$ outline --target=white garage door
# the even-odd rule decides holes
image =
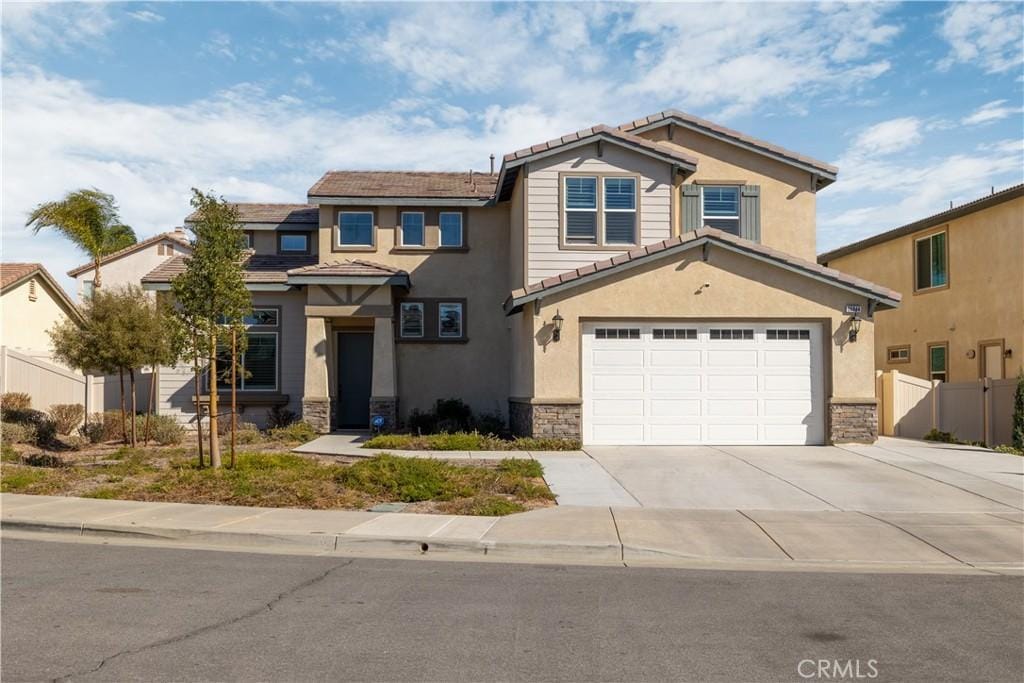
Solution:
[[[603,322],[583,324],[583,437],[586,444],[819,444],[824,442],[822,335],[820,324],[664,323]]]

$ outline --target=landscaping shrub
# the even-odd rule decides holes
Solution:
[[[440,511],[447,514],[486,516],[502,516],[525,511],[525,506],[518,502],[499,496],[490,496],[484,495],[444,502],[439,507]]]
[[[87,423],[83,425],[78,429],[81,436],[88,440],[89,443],[96,444],[103,441],[105,431],[102,414],[94,414]]]
[[[994,450],[998,452],[1008,454],[1020,456],[1024,456],[1024,450],[1008,445],[995,446]]]
[[[2,444],[0,442],[0,459],[4,462],[20,462],[20,456],[16,450],[4,439]]]
[[[85,407],[81,404],[53,404],[48,412],[51,419],[54,423],[58,433],[64,435],[71,434],[73,430],[81,424],[85,415]]]
[[[924,435],[923,440],[946,443],[960,443],[952,432],[945,432],[934,428]]]
[[[499,471],[528,478],[538,478],[543,477],[543,467],[540,462],[530,459],[503,459],[498,466]]]
[[[101,433],[100,441],[105,441],[123,440],[124,434],[122,427],[122,416],[119,410],[109,410],[102,413],[94,413],[90,419],[90,422],[100,425]],[[133,416],[130,413],[127,417],[127,424],[129,431],[131,428],[131,421]]]
[[[0,423],[0,437],[4,443],[16,443],[21,444],[34,443],[36,438],[36,431],[34,425],[9,422]]]
[[[444,461],[421,458],[404,458],[384,454],[352,465],[337,472],[336,479],[340,484],[378,497],[405,502],[413,502],[436,499],[445,500],[457,497],[452,482],[452,465]]]
[[[236,431],[236,443],[241,444],[253,444],[262,442],[265,439],[262,433],[254,423],[238,423]]]
[[[284,428],[296,422],[298,416],[295,412],[284,407],[275,405],[267,411],[267,429],[270,430]]]
[[[184,438],[185,432],[184,428],[172,416],[166,415],[151,415],[150,422],[150,435],[159,445],[173,445],[181,443]],[[137,436],[140,437],[144,435],[138,431],[137,425]],[[143,417],[140,421],[144,430]]]
[[[1024,369],[1018,373],[1017,384],[1015,391],[1012,430],[1012,445],[1020,451],[1024,451]]]
[[[76,451],[80,450],[91,443],[88,438],[81,435],[75,434],[73,435],[66,435],[60,439],[61,444],[69,450]]]
[[[64,467],[68,464],[58,456],[48,453],[34,453],[26,455],[22,458],[22,462],[26,465],[34,467],[55,468]]]
[[[31,395],[21,392],[7,392],[0,395],[0,413],[6,414],[7,410],[16,411],[23,411],[31,409]]]
[[[283,427],[274,428],[269,430],[269,436],[272,440],[290,443],[302,443],[310,441],[320,436],[311,425],[303,421],[295,422]]]
[[[508,433],[505,421],[499,413],[487,413],[475,416],[473,422],[474,430],[487,435],[491,435],[502,436]]]
[[[447,432],[464,431],[469,431],[473,429],[473,413],[470,407],[461,400],[462,399],[438,399],[435,404],[434,410],[437,420],[437,431]]]
[[[538,451],[548,450],[552,451],[579,450],[581,445],[578,439],[544,438],[531,438],[527,437],[508,440],[489,434],[482,434],[478,432],[456,432],[423,435],[393,434],[375,436],[363,443],[362,448],[382,450],[427,450],[450,451],[460,450],[499,451],[511,450]]]
[[[580,450],[582,446],[580,439],[553,437],[518,437],[512,441],[509,450],[540,451],[557,451]]]

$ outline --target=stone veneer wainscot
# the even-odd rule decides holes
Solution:
[[[509,399],[509,417],[510,427],[514,435],[522,436],[581,439],[581,404],[577,402],[534,402],[530,399]]]
[[[877,401],[873,399],[848,399],[834,398],[829,401],[829,443],[873,443],[877,440],[878,428]]]

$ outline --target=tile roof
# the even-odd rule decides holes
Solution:
[[[1024,196],[1024,184],[1019,184],[927,217],[821,254],[817,257],[817,261],[823,264],[835,259],[887,241],[943,223]]]
[[[310,197],[416,198],[433,199],[489,199],[493,196],[497,180],[496,176],[482,173],[406,171],[328,171],[307,191]]]
[[[737,250],[761,257],[816,277],[853,288],[872,298],[898,302],[902,299],[898,292],[862,279],[739,237],[723,231],[705,226],[694,231],[653,244],[634,249],[624,254],[562,273],[513,291],[505,302],[505,309],[510,312],[540,294],[572,284],[581,284],[599,273],[617,268],[625,264],[644,260],[669,250],[679,251],[696,245],[703,237]]]
[[[793,151],[701,118],[674,109],[670,109],[618,126],[619,130],[626,131],[633,131],[648,125],[663,122],[668,122],[674,119],[751,146],[775,155],[810,166],[825,173],[833,176],[838,173],[838,168],[834,166],[808,156]]]
[[[190,248],[190,243],[183,230],[175,230],[158,234],[154,236],[102,257],[100,261],[101,265],[118,259],[165,240],[169,240]],[[90,261],[78,266],[67,272],[68,276],[75,277],[94,268],[94,262]]]
[[[614,128],[603,124],[599,125],[572,133],[504,155],[504,162],[508,163],[518,161],[546,151],[594,137],[604,136],[609,137],[628,146],[643,149],[682,163],[693,166],[697,164],[697,159],[670,146],[651,141],[618,128]]]
[[[395,275],[408,275],[405,271],[389,266],[358,259],[322,263],[296,268],[288,271],[288,275],[321,276],[327,277],[336,276],[358,276],[385,277]]]
[[[249,252],[243,261],[244,279],[247,284],[283,284],[287,282],[288,271],[294,269],[312,265],[317,262],[317,255],[257,255]],[[169,259],[142,278],[142,283],[168,283],[185,271],[187,257],[176,257]]]
[[[20,263],[12,262],[10,263],[0,263],[0,291],[5,290],[26,280],[36,274],[41,278],[54,293],[58,300],[63,303],[66,310],[78,321],[82,321],[82,314],[74,302],[41,263]]]
[[[243,223],[308,224],[319,224],[319,207],[307,204],[267,203],[235,203],[231,205],[238,211],[239,221]],[[193,222],[197,216],[195,212],[186,217],[186,222]]]

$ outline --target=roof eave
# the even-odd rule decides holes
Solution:
[[[289,275],[287,282],[293,285],[365,285],[372,286],[389,285],[407,288],[411,287],[409,275],[403,274],[398,274],[390,276],[322,275],[307,275]]]
[[[478,207],[486,206],[494,201],[494,197],[398,197],[378,196],[370,197],[348,196],[316,195],[311,194],[306,197],[310,203],[341,206],[455,206]]]
[[[599,140],[601,140],[670,164],[676,165],[689,172],[693,172],[697,169],[695,163],[676,157],[667,152],[661,152],[633,144],[628,141],[604,132],[600,132],[571,142],[561,144],[551,148],[503,162],[502,171],[508,168],[514,168],[528,162],[553,156],[576,148],[593,144]]]

